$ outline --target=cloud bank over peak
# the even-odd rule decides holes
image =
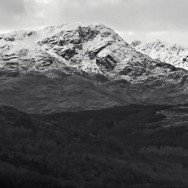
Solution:
[[[184,36],[188,29],[187,21],[188,13],[187,9],[188,5],[188,0],[120,0],[0,0],[0,32],[18,29],[33,29],[49,25],[56,25],[64,23],[72,22],[95,23],[102,23],[113,28],[129,40],[133,38],[142,40],[153,40],[160,37],[170,42],[178,42],[188,46],[188,39]]]

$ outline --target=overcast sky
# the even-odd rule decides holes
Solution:
[[[188,46],[188,39],[187,35],[188,27],[187,21],[188,15],[188,0],[0,0],[0,33],[19,29],[35,29],[49,25],[55,25],[72,22],[95,23],[102,23],[112,28],[120,34],[126,41],[130,42],[131,40],[138,39],[144,41],[150,41],[160,39],[172,43],[177,43]]]

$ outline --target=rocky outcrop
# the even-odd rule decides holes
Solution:
[[[176,67],[181,68],[188,70],[188,49],[176,44],[172,45],[159,40],[157,40],[157,41],[149,43],[143,43],[140,41],[133,41],[131,45],[133,47],[138,51],[149,56],[153,59],[155,59],[172,65]]]
[[[162,62],[157,59],[155,60],[139,51],[140,42],[136,41],[132,46],[127,43],[116,33],[111,29],[103,25],[93,25],[65,24],[61,26],[49,27],[37,31],[12,33],[0,36],[0,82],[0,103],[5,103],[30,112],[38,111],[45,112],[69,110],[94,109],[137,103],[146,104],[168,104],[172,103],[177,104],[187,103],[187,80],[188,76],[187,71],[166,63]],[[160,50],[162,45],[156,44],[155,48]],[[178,51],[174,46],[171,51]],[[187,61],[187,55],[182,61]]]
[[[36,72],[44,74],[55,69],[58,70],[64,70],[65,67],[72,67],[78,72],[82,71],[92,75],[101,75],[106,77],[111,80],[124,79],[131,81],[141,80],[151,74],[157,76],[166,72],[167,65],[163,64],[159,65],[159,61],[154,61],[150,58],[141,54],[134,49],[119,36],[113,30],[102,25],[93,25],[65,24],[65,25],[54,27],[49,27],[41,30],[29,32],[20,32],[4,35],[1,36],[0,52],[2,57],[1,59],[2,65],[5,61],[7,65],[14,63],[17,66],[11,66],[11,71],[21,74]],[[139,46],[141,42],[136,41],[133,46]],[[10,68],[6,66],[1,70],[2,72],[7,68],[8,72]],[[10,47],[5,49],[4,46],[8,46]],[[185,57],[183,61],[187,61]],[[11,39],[13,40],[6,40]]]

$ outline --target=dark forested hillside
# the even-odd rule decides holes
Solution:
[[[95,111],[75,112],[69,112],[45,115],[30,115],[20,112],[13,108],[2,106],[0,109],[0,188],[7,188],[75,188],[140,188],[144,187],[151,188],[165,188],[188,187],[188,128],[186,125],[188,118],[186,115],[188,111],[187,106],[143,106],[133,105],[131,106],[114,108]]]

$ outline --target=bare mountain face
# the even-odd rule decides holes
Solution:
[[[187,71],[159,61],[151,59],[150,57],[139,52],[132,47],[127,43],[111,29],[101,25],[92,25],[66,24],[61,26],[51,27],[36,31],[31,31],[25,32],[23,31],[0,35],[0,103],[13,106],[25,111],[32,113],[46,113],[70,110],[84,110],[97,109],[115,106],[134,104],[185,104],[188,100],[186,97],[187,93]]]
[[[188,49],[182,46],[175,44],[172,45],[162,41],[158,40],[150,43],[143,43],[140,41],[133,41],[131,45],[133,47],[138,51],[139,51],[142,53],[147,55],[153,59],[168,63],[176,67],[181,68],[188,70]]]

